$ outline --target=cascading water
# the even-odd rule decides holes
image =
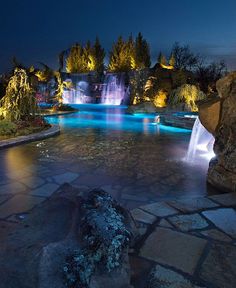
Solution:
[[[92,101],[89,84],[88,82],[87,75],[79,74],[81,75],[71,75],[70,78],[72,79],[69,79],[65,82],[69,82],[71,83],[70,88],[64,90],[63,97],[63,103],[68,104],[80,104],[91,103]]]
[[[209,133],[201,123],[199,119],[199,117],[197,117],[194,124],[188,149],[187,155],[186,157],[186,161],[191,162],[193,162],[196,158],[198,156],[207,158],[209,160],[215,156],[213,149],[214,142],[214,138],[211,133]]]
[[[122,74],[109,74],[111,73],[107,74],[105,78],[104,85],[101,97],[101,102],[102,104],[111,105],[120,105],[124,103],[125,102],[128,91],[128,89],[126,89],[125,84],[124,75]]]

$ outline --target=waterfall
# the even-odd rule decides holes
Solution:
[[[88,80],[88,75],[84,74],[71,74],[69,79],[65,80],[71,83],[71,88],[65,89],[63,95],[63,103],[68,104],[80,104],[91,103],[92,101],[90,86]]]
[[[193,162],[196,158],[196,156],[204,157],[208,159],[209,160],[214,157],[213,144],[214,146],[214,138],[211,133],[209,133],[201,123],[199,119],[199,117],[197,117],[194,124],[188,149],[187,155],[186,157],[186,161],[191,162]]]
[[[101,102],[102,104],[111,105],[119,105],[123,104],[126,100],[128,89],[126,91],[124,76],[124,74],[114,74],[108,73],[105,77],[104,85],[101,97]]]

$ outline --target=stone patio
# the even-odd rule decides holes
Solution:
[[[140,239],[132,251],[131,258],[134,257],[135,261],[132,260],[133,270],[138,269],[139,272],[134,274],[133,282],[135,287],[140,288],[144,287],[157,288],[195,288],[199,287],[212,288],[234,288],[236,281],[236,207],[235,199],[236,193],[224,194],[211,197],[204,197],[171,201],[146,205],[132,211],[131,212],[138,224],[141,236]],[[146,267],[149,262],[149,272],[152,271],[151,275],[145,277],[145,281],[142,279],[143,275],[147,275]]]
[[[164,202],[158,202],[140,206],[130,212],[136,221],[140,234],[134,246],[130,250],[130,259],[132,271],[132,285],[136,288],[216,288],[235,288],[236,278],[236,212],[235,193],[223,194],[211,197],[203,197],[171,200]],[[46,215],[43,216],[40,206],[42,202],[47,202],[48,196],[53,194],[54,188],[60,187],[55,182],[46,184],[48,189],[37,188],[29,195],[17,193],[14,195],[10,194],[0,195],[0,241],[12,236],[19,225],[24,224],[24,219],[34,211],[34,217],[38,219],[35,210],[40,212],[42,218],[47,219]],[[62,177],[65,181],[66,177],[73,180],[76,175],[71,172]],[[53,213],[60,215],[63,203],[63,201]],[[0,288],[8,288],[6,279],[4,286],[0,282]],[[3,231],[10,229],[12,232],[6,236]],[[53,232],[55,234],[60,227],[58,223]],[[14,269],[14,260],[12,265],[8,269]],[[41,238],[39,230],[36,236]],[[10,257],[15,256],[12,251]],[[10,241],[12,246],[17,245]],[[30,235],[26,234],[28,240]]]

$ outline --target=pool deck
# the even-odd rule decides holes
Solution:
[[[165,288],[169,287],[198,288],[203,287],[208,288],[235,288],[236,279],[236,193],[205,197],[176,199],[144,205],[131,211],[136,222],[140,234],[133,248],[130,249],[130,254],[132,285],[136,288]],[[14,243],[13,239],[17,238],[18,225],[24,226],[24,219],[29,217],[37,211],[42,214],[36,224],[42,220],[44,227],[54,224],[45,222],[48,216],[43,214],[43,202],[52,197],[26,196],[18,194],[12,197],[5,195],[0,196],[0,236],[5,244],[7,250],[21,244]],[[55,222],[62,221],[63,209],[60,205],[53,212]],[[56,223],[56,228],[50,233],[59,234],[62,227]],[[153,274],[153,286],[147,286],[151,270]],[[0,256],[0,264],[4,259],[4,249]],[[14,260],[12,266],[6,268],[14,271]],[[0,287],[8,288],[4,282]],[[51,207],[47,213],[51,213]],[[10,246],[7,248],[9,240]],[[9,256],[10,262],[12,256]]]
[[[141,236],[135,247],[131,252],[131,261],[134,270],[137,270],[134,278],[134,287],[147,287],[147,279],[142,278],[151,268],[154,276],[152,288],[182,287],[186,288],[211,287],[234,288],[236,280],[236,193],[232,193],[205,197],[177,200],[165,202],[159,202],[141,207],[132,211],[133,216],[137,222]]]

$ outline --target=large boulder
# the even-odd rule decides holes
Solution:
[[[216,86],[220,97],[220,101],[214,102],[204,111],[204,106],[200,106],[200,118],[203,124],[215,137],[214,151],[217,157],[210,162],[208,173],[208,182],[222,190],[227,191],[236,191],[236,72],[232,72],[225,77],[217,81]],[[203,117],[203,114],[208,110],[210,114],[206,117]]]
[[[201,101],[198,103],[199,111],[199,118],[202,124],[211,134],[215,135],[220,119],[221,103],[221,98],[219,97],[215,98],[211,98],[206,100]]]

